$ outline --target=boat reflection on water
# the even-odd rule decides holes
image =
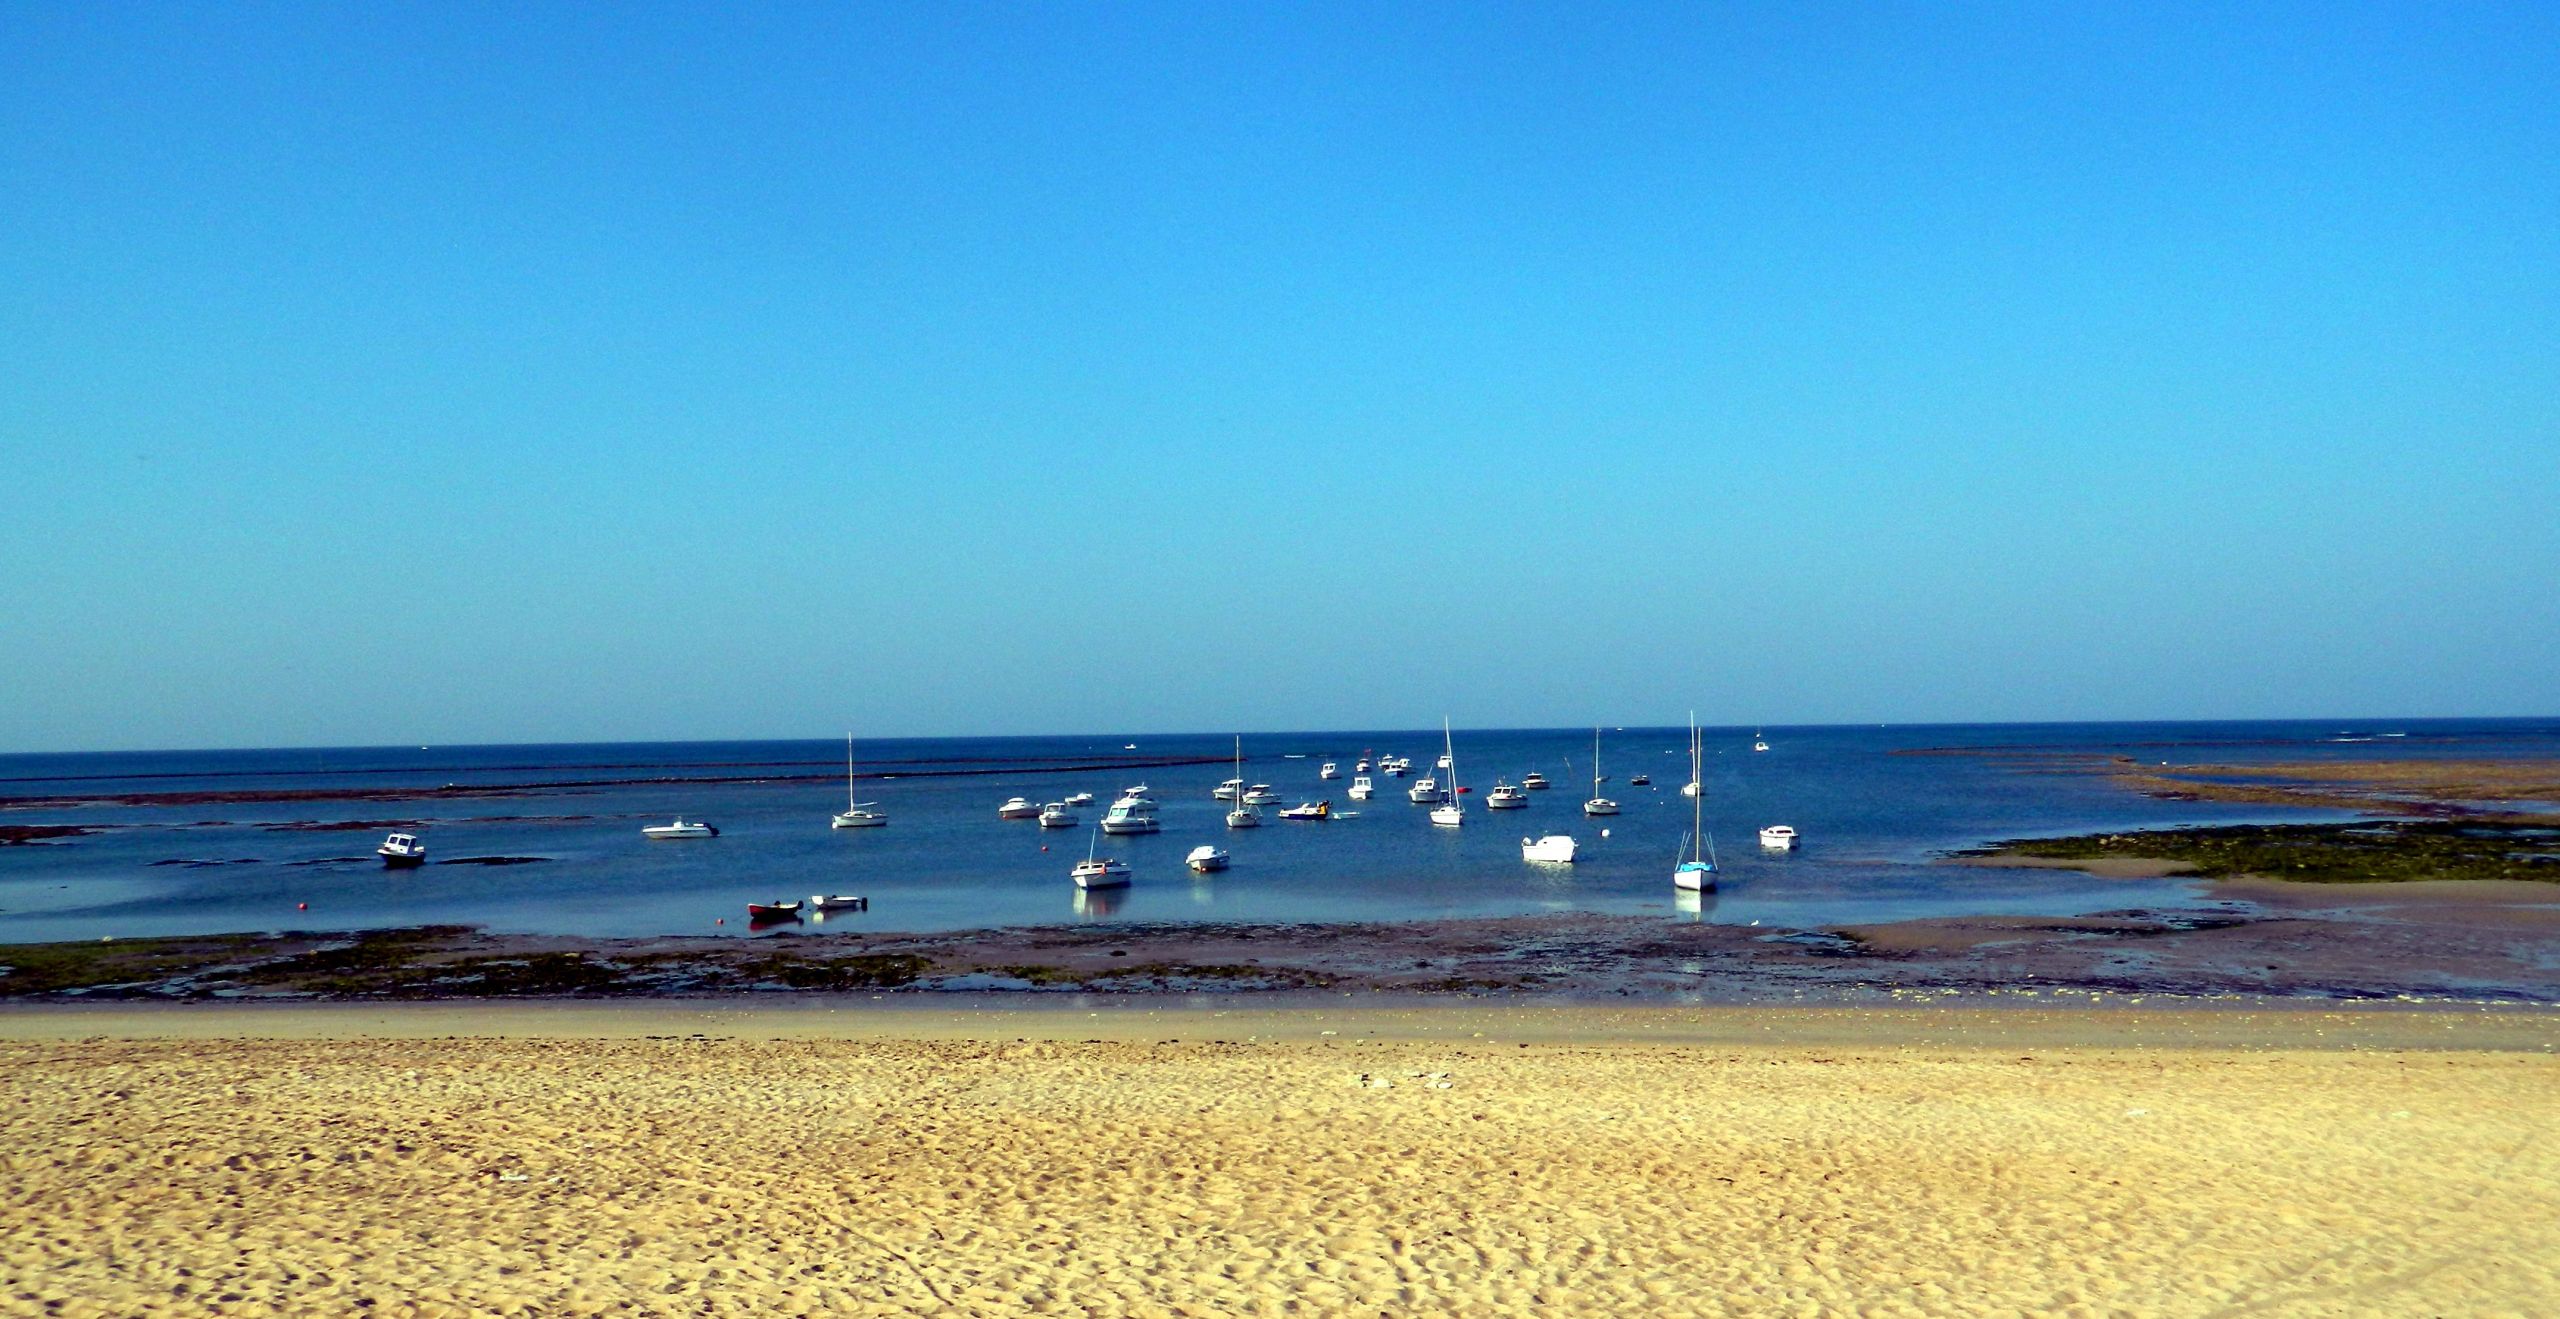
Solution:
[[[1129,890],[1126,885],[1102,889],[1076,889],[1074,896],[1074,914],[1081,919],[1107,919],[1117,914],[1124,906]]]
[[[1686,923],[1705,923],[1716,906],[1716,894],[1678,888],[1675,892],[1675,919]]]

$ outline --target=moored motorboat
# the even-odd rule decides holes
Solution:
[[[1340,770],[1337,763],[1332,761],[1327,761],[1322,764],[1319,770],[1319,778],[1325,780],[1332,780],[1340,777]]]
[[[1774,850],[1789,850],[1796,846],[1799,836],[1797,830],[1790,825],[1778,824],[1762,828],[1759,832],[1759,840],[1762,846]]]
[[[386,868],[413,868],[424,864],[427,858],[427,850],[424,844],[413,835],[405,833],[391,833],[377,849],[377,855],[381,857]]]
[[[1041,814],[1042,807],[1021,796],[1015,796],[1010,798],[998,808],[999,819],[1011,820],[1035,818]]]
[[[1134,789],[1113,802],[1100,825],[1101,831],[1117,835],[1160,832],[1157,802]]]
[[[1280,803],[1282,796],[1269,784],[1257,783],[1250,786],[1242,795],[1240,799],[1245,805],[1267,805]]]
[[[856,895],[828,895],[820,894],[811,896],[808,900],[809,907],[819,913],[867,911],[868,903],[867,897]]]
[[[1413,783],[1407,790],[1408,799],[1412,804],[1427,805],[1439,803],[1447,799],[1435,778],[1428,774]]]
[[[672,840],[709,838],[718,836],[718,829],[705,823],[684,821],[679,815],[670,825],[644,827],[641,832],[644,837],[653,840]]]
[[[1240,777],[1228,779],[1213,789],[1212,795],[1214,800],[1229,801],[1237,800],[1244,786],[1243,781]]]
[[[1649,774],[1640,773],[1631,776],[1628,781],[1631,786],[1647,786],[1651,782]]]
[[[1519,786],[1526,790],[1543,790],[1550,787],[1550,781],[1541,773],[1533,770],[1525,773]]]
[[[1282,810],[1279,814],[1283,820],[1313,821],[1329,820],[1331,813],[1330,801],[1312,803],[1305,803]]]
[[[1094,802],[1096,797],[1091,792],[1079,791],[1064,798],[1062,804],[1071,808],[1076,807],[1091,806]]]
[[[1579,846],[1570,835],[1552,834],[1533,839],[1524,838],[1522,844],[1523,860],[1531,862],[1572,864]]]
[[[1496,786],[1487,796],[1486,803],[1488,809],[1514,809],[1525,808],[1529,803],[1526,794],[1521,787],[1499,781]]]
[[[1192,850],[1186,857],[1186,865],[1195,872],[1205,873],[1227,869],[1231,860],[1229,852],[1210,845],[1202,845]]]
[[[1062,801],[1047,804],[1038,815],[1038,823],[1043,829],[1075,827],[1080,823],[1079,816]]]
[[[1365,773],[1355,776],[1347,793],[1352,800],[1368,800],[1374,795],[1373,779]]]

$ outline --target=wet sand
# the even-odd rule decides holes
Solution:
[[[2544,1134],[2560,1111],[2560,1015],[2528,1010],[1601,1009],[1520,1004],[1232,1007],[1163,1000],[984,1010],[853,997],[784,1003],[43,1008],[0,1011],[0,1312],[72,1314],[1681,1314],[2534,1314],[2560,1307],[2560,1148]]]

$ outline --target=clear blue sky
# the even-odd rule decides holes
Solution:
[[[0,2],[0,749],[1297,728],[1392,725],[1871,721],[2560,713],[2560,6],[2531,4],[1490,6],[137,4]]]

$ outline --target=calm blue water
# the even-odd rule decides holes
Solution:
[[[1691,810],[1683,797],[1685,728],[1609,730],[1602,755],[1620,817],[1589,820],[1591,730],[1459,731],[1460,778],[1476,790],[1464,830],[1434,829],[1391,778],[1368,804],[1347,799],[1350,765],[1364,749],[1407,754],[1424,770],[1439,751],[1439,731],[1247,735],[1245,774],[1297,800],[1331,798],[1342,819],[1229,831],[1209,790],[1232,772],[1227,763],[1072,773],[1045,766],[1090,757],[1226,757],[1230,735],[1126,738],[911,740],[862,744],[864,791],[893,817],[884,830],[830,830],[844,799],[841,741],[187,752],[0,756],[0,824],[109,826],[57,844],[0,847],[0,942],[451,922],[504,931],[599,935],[745,933],[744,902],[823,891],[867,894],[872,908],[825,928],[916,931],[1077,922],[1400,920],[1576,911],[1790,927],[1983,912],[2062,914],[2182,901],[2190,885],[1929,864],[1933,854],[2002,837],[2201,822],[2321,818],[2262,807],[2149,801],[2088,775],[2028,771],[1995,757],[1891,754],[1929,747],[2001,747],[2127,755],[2149,762],[2560,755],[2560,720],[1769,728],[1770,753],[1750,752],[1751,729],[1709,730],[1707,818],[1725,874],[1721,893],[1683,910],[1667,880]],[[1101,840],[1135,868],[1135,885],[1101,904],[1079,898],[1068,876],[1110,797],[1142,780],[1164,805],[1162,834]],[[27,805],[33,798],[186,792],[269,793],[365,787],[409,791],[446,785],[550,785],[494,798]],[[436,863],[387,874],[370,856],[385,827],[315,832],[282,824],[418,820]],[[1098,797],[1075,832],[995,819],[1010,794],[1050,801],[1081,789]],[[1535,768],[1556,782],[1524,811],[1485,811],[1481,790]],[[1567,869],[1523,863],[1521,838],[1560,830],[1581,840],[1581,861]],[[721,828],[714,841],[650,843],[637,830],[680,813]],[[1194,879],[1181,858],[1203,841],[1232,851],[1232,870]],[[1775,821],[1796,825],[1805,841],[1795,854],[1763,854],[1755,830]],[[542,858],[507,867],[450,864],[470,855]],[[1318,781],[1325,758],[1341,761],[1343,780]]]

